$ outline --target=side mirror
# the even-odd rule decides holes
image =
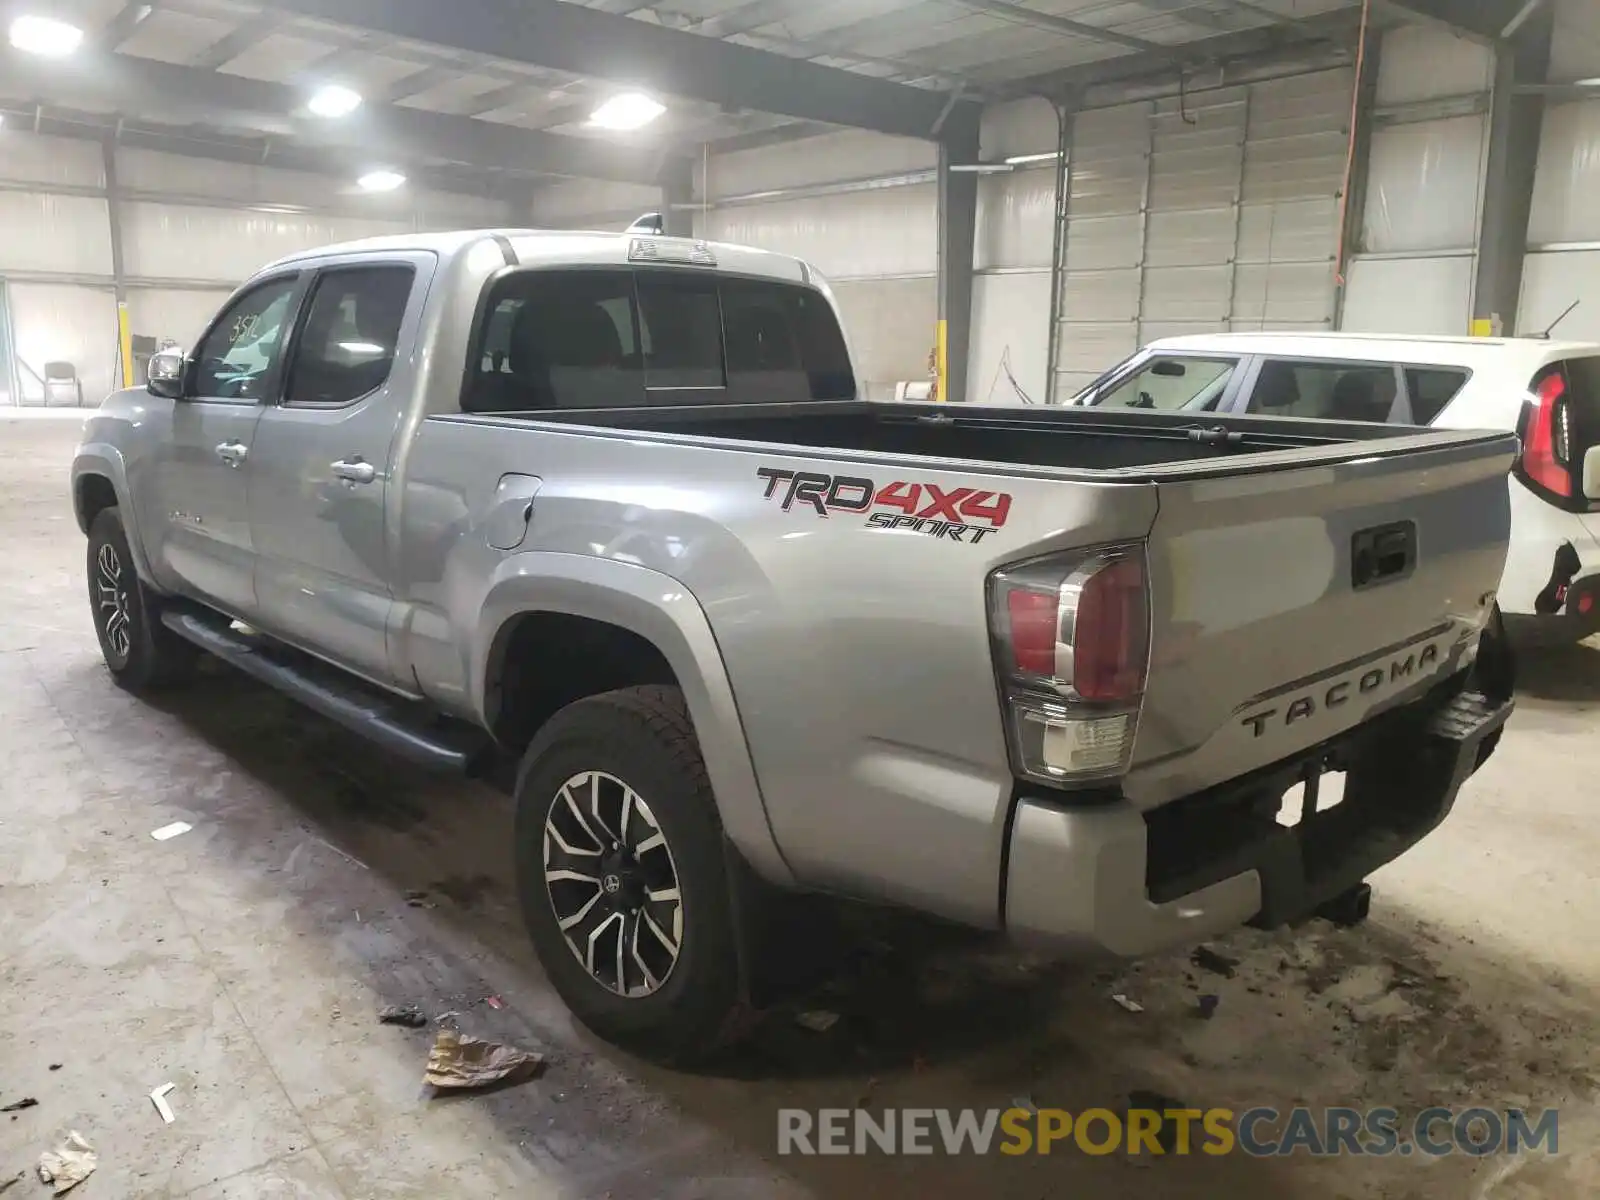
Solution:
[[[175,347],[161,350],[150,358],[147,371],[147,390],[153,395],[173,400],[182,399],[187,360],[182,349]]]

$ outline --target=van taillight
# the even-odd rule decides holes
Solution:
[[[1014,769],[1021,775],[1061,786],[1121,775],[1128,766],[1148,667],[1150,624],[1145,551],[1140,544],[1041,559],[996,571],[990,582],[990,617]]]
[[[1535,385],[1535,400],[1526,406],[1521,429],[1522,449],[1518,464],[1519,472],[1531,485],[1560,497],[1570,499],[1574,493],[1571,469],[1571,418],[1565,378],[1559,370],[1554,370]]]

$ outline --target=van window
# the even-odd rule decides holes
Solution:
[[[1098,396],[1094,404],[1170,411],[1177,410],[1210,410],[1215,408],[1238,365],[1236,358],[1211,358],[1182,355],[1158,355],[1149,359],[1126,378]]]
[[[1412,423],[1419,425],[1430,424],[1463,387],[1469,377],[1467,371],[1442,368],[1407,368],[1405,373],[1410,402]]]
[[[1389,422],[1398,392],[1395,368],[1391,365],[1329,361],[1292,361],[1268,359],[1263,361],[1245,411],[1266,415],[1313,418],[1348,421]]]
[[[462,403],[463,411],[494,412],[674,404],[764,403],[854,399],[857,390],[845,341],[825,295],[807,286],[663,269],[529,270],[502,275],[488,295]]]

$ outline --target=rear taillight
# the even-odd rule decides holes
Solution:
[[[1522,449],[1517,472],[1532,486],[1561,498],[1570,499],[1574,491],[1571,469],[1571,417],[1565,378],[1557,369],[1535,384],[1535,399],[1527,404],[1520,430]]]
[[[1149,659],[1149,601],[1144,549],[1136,544],[1041,559],[997,571],[989,584],[991,621],[1014,770],[1026,777],[1062,786],[1114,777],[1127,770]]]

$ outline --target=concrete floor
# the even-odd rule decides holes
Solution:
[[[83,543],[69,512],[66,472],[76,421],[0,421],[0,712],[0,1104],[33,1095],[40,1104],[0,1122],[0,1185],[75,1128],[99,1151],[99,1172],[74,1195],[111,1198],[798,1197],[1045,1197],[1531,1198],[1594,1197],[1600,1190],[1594,1099],[1600,1074],[1600,940],[1592,936],[1600,837],[1590,804],[1600,772],[1600,652],[1587,646],[1531,664],[1514,727],[1441,832],[1377,878],[1373,919],[1358,931],[1244,932],[1217,945],[1243,961],[1234,979],[1198,973],[1183,954],[1105,974],[925,943],[910,931],[855,958],[823,1002],[846,1014],[831,1032],[814,1035],[776,1014],[719,1076],[673,1075],[627,1059],[573,1026],[526,947],[509,889],[508,806],[490,787],[422,778],[220,666],[164,708],[142,704],[113,687],[101,665],[84,598]],[[777,1107],[1061,1106],[1122,1108],[1137,1087],[1196,1105],[1563,1106],[1559,1158],[1508,1160],[1167,1158],[1150,1164],[1112,1157],[779,1159],[774,1154]],[[429,1101],[420,1086],[428,1034],[375,1024],[375,1010],[393,1002],[460,1011],[463,1029],[545,1051],[552,1063],[543,1080],[488,1096]],[[162,1124],[146,1094],[169,1081],[176,1123]],[[1221,997],[1214,1020],[1192,1017],[1197,988]],[[180,819],[193,832],[157,843],[150,831]],[[1146,1006],[1134,1016],[1109,1001],[1117,990]],[[412,889],[427,891],[431,907],[407,906]],[[31,1177],[13,1195],[43,1194]]]

